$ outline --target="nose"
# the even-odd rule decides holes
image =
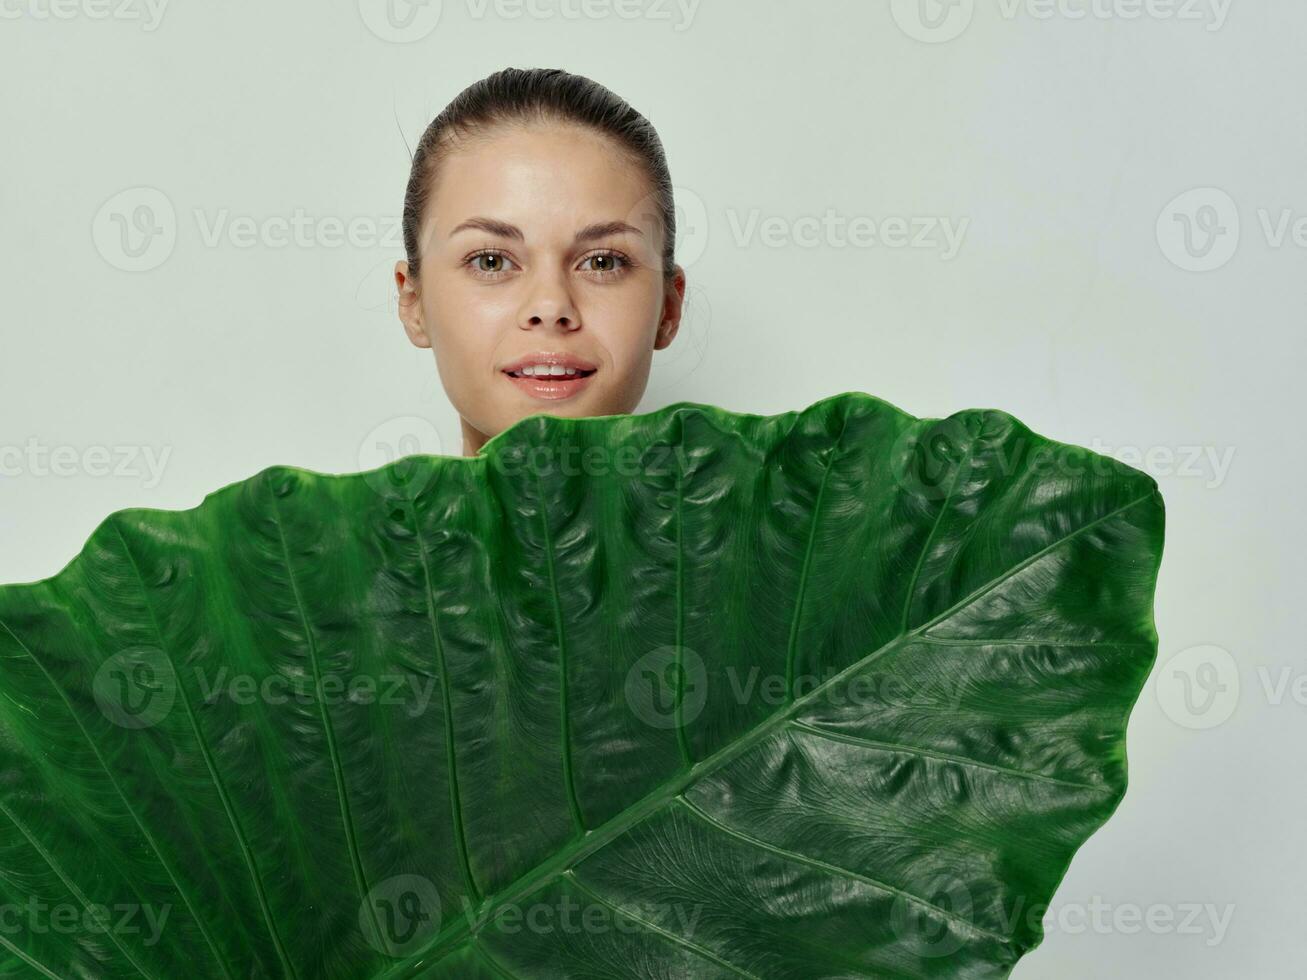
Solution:
[[[565,332],[575,331],[581,325],[579,312],[575,307],[564,279],[554,275],[538,275],[535,280],[522,308],[519,318],[519,324],[522,329],[535,329],[555,327]]]

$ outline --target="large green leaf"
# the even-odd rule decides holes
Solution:
[[[371,473],[331,476],[278,466],[212,494],[191,511],[128,510],[109,516],[70,565],[48,581],[0,588],[0,976],[75,977],[837,978],[1002,977],[1042,936],[1040,916],[1080,844],[1111,815],[1126,789],[1125,722],[1157,652],[1152,607],[1164,514],[1154,480],[1113,460],[1042,438],[997,410],[924,421],[852,391],[776,417],[743,415],[685,401],[649,414],[574,420],[532,415],[494,438],[477,458],[411,457]]]

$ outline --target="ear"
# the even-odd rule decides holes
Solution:
[[[415,278],[410,275],[408,262],[401,260],[396,263],[394,275],[398,292],[398,314],[410,342],[415,346],[421,348],[431,348],[431,341],[426,332],[423,321],[420,298]]]
[[[683,312],[686,278],[682,266],[675,265],[673,279],[665,285],[663,315],[657,329],[654,346],[655,350],[667,348],[671,343],[678,331]]]

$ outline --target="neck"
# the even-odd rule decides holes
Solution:
[[[468,457],[475,456],[488,440],[487,436],[471,426],[466,419],[461,418],[461,430],[463,442],[463,456]]]

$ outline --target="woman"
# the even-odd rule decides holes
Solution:
[[[489,439],[525,416],[538,413],[575,417],[627,414],[637,406],[647,386],[653,351],[666,348],[677,334],[685,292],[685,271],[673,261],[675,226],[671,180],[659,137],[650,123],[618,96],[594,81],[556,69],[502,69],[465,89],[427,127],[414,154],[402,215],[406,257],[395,265],[400,318],[413,345],[433,350],[442,384],[460,416],[464,456],[474,456]]]

